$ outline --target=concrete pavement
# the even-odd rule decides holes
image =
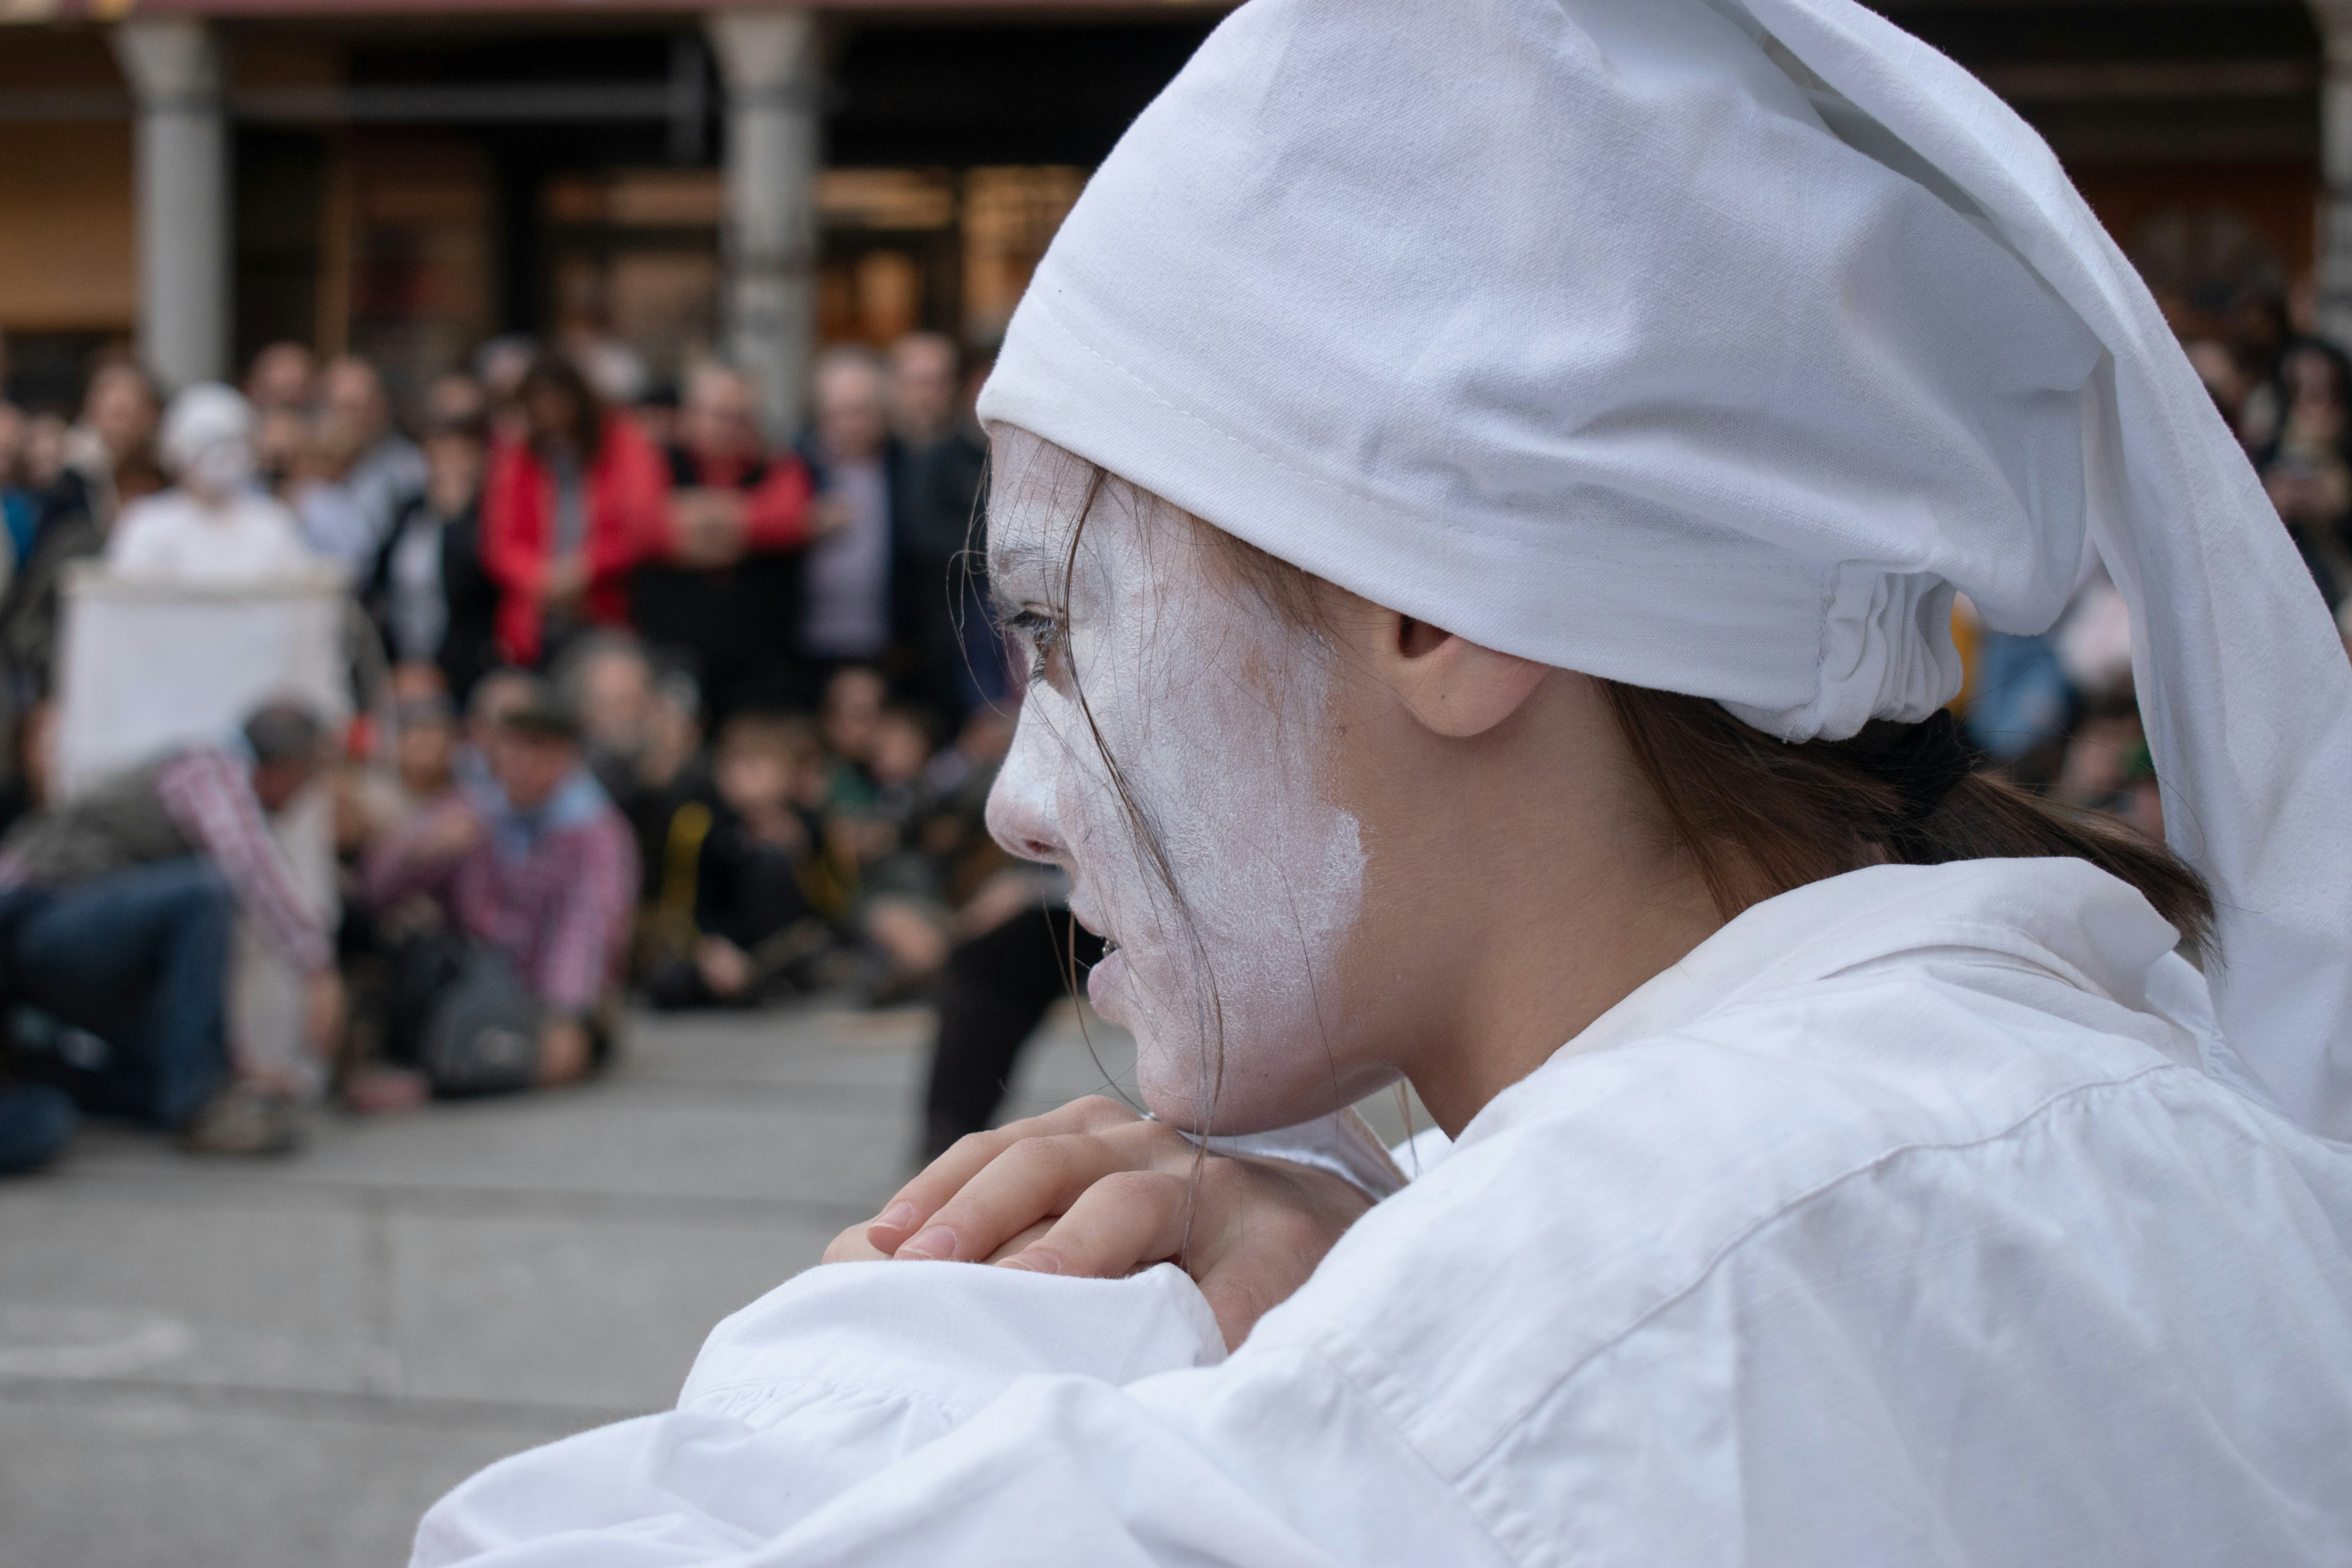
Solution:
[[[829,1237],[873,1211],[905,1173],[929,1021],[919,1012],[868,1015],[813,1009],[753,1016],[641,1019],[625,1065],[604,1082],[562,1094],[448,1107],[377,1122],[323,1121],[308,1152],[284,1163],[199,1163],[127,1131],[95,1129],[56,1173],[0,1184],[0,1568],[397,1568],[418,1512],[447,1487],[495,1457],[604,1421],[668,1405],[704,1334],[718,1319],[814,1261]],[[1102,1087],[1105,1079],[1066,1016],[1025,1059],[1012,1113],[1023,1115]],[[1095,1038],[1114,1070],[1132,1068],[1125,1038],[1095,1025]]]

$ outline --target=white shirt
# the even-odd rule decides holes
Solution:
[[[190,583],[227,584],[273,577],[305,569],[314,560],[302,543],[292,513],[278,501],[257,492],[241,492],[215,508],[177,489],[144,498],[125,508],[108,539],[107,560],[115,570],[127,575]]]
[[[2139,895],[2078,860],[1874,868],[1801,889],[1748,911],[1484,1110],[1442,1162],[1361,1219],[1306,1285],[1228,1357],[1198,1290],[1167,1265],[1121,1281],[1071,1280],[958,1264],[815,1268],[719,1326],[673,1412],[590,1432],[498,1464],[441,1501],[420,1526],[415,1564],[532,1565],[1070,1563],[1394,1564],[2344,1564],[2352,1547],[2352,1151],[2313,1138],[2231,1088],[2200,981]]]

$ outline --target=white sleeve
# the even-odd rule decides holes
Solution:
[[[887,1263],[816,1268],[719,1326],[698,1363],[677,1411],[587,1433],[497,1464],[442,1500],[421,1523],[412,1568],[791,1568],[803,1564],[927,1568],[938,1563],[1230,1563],[1250,1568],[1320,1568],[1373,1558],[1474,1565],[1503,1559],[1455,1500],[1339,1371],[1296,1347],[1226,1361],[1213,1317],[1190,1279],[1168,1265],[1118,1281],[1064,1279],[969,1265]]]

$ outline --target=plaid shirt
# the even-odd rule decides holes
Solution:
[[[216,748],[187,751],[163,763],[154,775],[157,795],[165,811],[226,879],[240,908],[278,951],[304,973],[324,970],[333,958],[323,918],[302,893],[252,790],[250,765]]]
[[[215,747],[203,746],[183,752],[154,766],[152,784],[156,803],[194,852],[209,860],[224,878],[239,907],[274,949],[304,973],[327,969],[333,956],[325,918],[302,891],[252,789],[250,763]],[[32,880],[23,864],[13,856],[0,856],[0,889]]]
[[[490,826],[462,795],[453,792],[376,846],[362,864],[360,890],[362,902],[380,910],[420,892],[432,897],[461,931],[504,952],[526,984],[555,1012],[587,1014],[623,977],[638,877],[638,852],[627,825],[608,802],[583,820],[538,831],[520,857],[500,851]],[[438,827],[459,815],[473,816],[478,831],[470,847],[454,857],[433,851]]]

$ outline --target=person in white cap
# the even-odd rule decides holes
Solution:
[[[110,536],[106,559],[118,573],[146,578],[218,584],[263,579],[302,569],[311,562],[290,510],[255,484],[251,441],[254,423],[251,407],[241,395],[222,384],[199,384],[178,393],[167,409],[159,443],[163,465],[175,482],[173,488],[127,506]]]
[[[1979,83],[1853,0],[1254,0],[1229,17],[1097,172],[1034,278],[980,406],[995,447],[989,571],[1034,674],[991,820],[1007,847],[1070,872],[1073,912],[1116,949],[1088,981],[1100,1011],[1136,1031],[1146,1120],[1098,1100],[960,1144],[833,1255],[718,1329],[672,1412],[588,1433],[491,1467],[425,1517],[417,1564],[1420,1563],[2320,1564],[2352,1552],[2352,837],[2335,798],[2352,770],[2352,677],[2315,591],[2148,295],[2039,141]],[[2124,596],[2171,847],[2074,820],[1970,769],[1952,732],[1954,592],[2001,631],[2045,629],[2074,584],[2088,542]],[[1339,1107],[1403,1076],[1442,1124],[1405,1183]]]

